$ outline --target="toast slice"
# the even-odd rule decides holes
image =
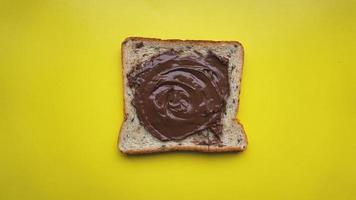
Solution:
[[[238,111],[243,59],[243,47],[239,42],[233,41],[212,41],[190,40],[165,40],[149,38],[129,37],[122,42],[122,61],[124,88],[124,107],[125,117],[120,131],[118,145],[120,151],[127,154],[137,154],[172,151],[181,151],[220,152],[241,151],[245,150],[247,146],[247,138],[243,127],[236,117]],[[181,52],[186,55],[197,54],[205,54],[211,52],[220,57],[228,60],[228,70],[230,90],[230,94],[226,101],[226,109],[221,119],[222,128],[222,132],[219,143],[211,143],[210,141],[214,140],[214,135],[208,128],[178,141],[173,140],[169,141],[162,141],[151,135],[140,123],[135,108],[132,103],[134,96],[134,91],[129,87],[127,75],[139,64],[155,56],[172,49]]]

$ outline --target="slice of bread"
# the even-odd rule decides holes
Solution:
[[[217,152],[242,151],[246,149],[247,145],[247,138],[243,127],[236,118],[239,104],[239,98],[243,59],[243,47],[239,42],[233,41],[211,41],[189,40],[165,40],[149,38],[129,37],[122,44],[122,60],[124,88],[124,107],[125,117],[120,131],[119,142],[119,148],[121,152],[128,154],[136,154],[182,150],[186,151]],[[211,143],[210,141],[214,139],[214,134],[210,131],[206,129],[198,133],[191,135],[184,139],[179,141],[171,141],[163,142],[151,135],[140,123],[135,108],[131,103],[134,97],[134,92],[128,85],[128,80],[127,75],[140,63],[149,59],[154,56],[165,52],[172,49],[180,52],[185,55],[201,54],[205,55],[209,52],[213,52],[217,56],[228,60],[228,66],[230,89],[230,94],[226,102],[226,109],[222,117],[221,123],[223,126],[220,138],[221,143]]]

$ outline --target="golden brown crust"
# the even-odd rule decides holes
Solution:
[[[144,41],[157,41],[167,43],[173,42],[184,43],[191,42],[197,44],[219,44],[223,43],[236,44],[241,46],[243,50],[243,46],[240,42],[236,41],[222,41],[204,40],[190,40],[172,39],[164,39],[154,38],[136,37],[127,37],[122,43],[122,47],[128,41],[137,41],[135,40]]]
[[[137,154],[156,153],[163,152],[182,151],[189,151],[204,152],[208,153],[217,152],[234,152],[243,151],[247,148],[233,147],[232,146],[226,147],[219,147],[199,146],[172,146],[174,147],[158,148],[151,148],[132,150],[122,151],[122,153],[129,154]]]
[[[123,102],[124,118],[120,128],[118,138],[117,145],[118,147],[121,140],[122,142],[122,135],[123,137],[122,131],[123,125],[126,121],[127,119],[127,115],[125,107],[125,96],[124,94],[123,97]],[[121,44],[121,62],[122,68],[121,72],[122,74],[122,78],[123,82],[124,82],[125,78],[124,80],[124,69],[123,71],[124,64],[123,60],[124,52],[124,48],[123,48],[126,41],[127,41],[127,37]],[[124,93],[125,95],[125,84],[123,83],[122,86],[123,95]]]
[[[240,81],[239,79],[240,85],[240,90],[238,96],[238,109],[236,111],[235,115],[236,117],[240,104],[240,98],[242,87],[241,88],[242,83],[242,79],[244,64],[244,48],[242,44],[238,42],[241,47],[241,54],[240,56],[241,60],[241,64]],[[237,122],[241,127],[242,132],[246,141],[246,145],[244,149],[244,151],[247,147],[248,143],[248,139],[246,134],[245,129],[243,125],[239,120],[238,118],[235,119]]]
[[[158,153],[162,152],[183,151],[191,151],[212,153],[215,152],[235,152],[244,151],[247,147],[248,142],[244,127],[236,117],[236,122],[240,125],[243,133],[246,144],[241,147],[237,146],[236,147],[232,146],[225,146],[221,147],[217,146],[202,145],[192,146],[174,146],[162,148],[146,148],[134,150],[119,150],[123,153],[128,154],[139,154]],[[165,39],[138,37],[128,37],[121,43],[121,59],[122,67],[124,67],[123,57],[124,55],[124,46],[127,41],[134,41],[138,40],[143,41],[153,41],[166,42],[168,43],[173,42],[184,43],[191,42],[197,44],[212,44],[227,43],[239,45],[242,49],[241,54],[242,61],[241,72],[242,73],[243,69],[244,57],[244,50],[243,46],[240,42],[236,41],[222,41],[200,40],[191,40],[169,39]],[[119,133],[119,137],[118,142],[122,141],[122,129],[123,125],[127,119],[126,114],[125,106],[124,107],[124,119],[121,126]],[[125,84],[123,84],[123,92],[125,95]],[[123,105],[125,105],[125,97],[123,95]],[[240,80],[241,85],[241,80],[242,74],[241,73]],[[123,69],[122,70],[122,75],[124,76]],[[241,91],[241,86],[239,90]]]

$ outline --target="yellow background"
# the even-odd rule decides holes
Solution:
[[[221,199],[356,199],[356,2],[331,0],[321,1],[286,1],[282,0],[262,1],[158,1],[154,0],[140,1],[18,1],[6,0],[0,2],[0,200],[27,199],[41,200],[56,199],[120,199],[124,200],[171,199],[175,200],[196,199],[212,200]],[[238,116],[245,127],[250,142],[246,152],[238,154],[226,154],[172,153],[143,156],[127,157],[118,152],[116,145],[118,132],[123,119],[123,106],[120,44],[127,36],[139,36],[165,38],[222,40],[238,40],[245,46],[245,58],[240,109]]]

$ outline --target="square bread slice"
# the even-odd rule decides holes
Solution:
[[[243,47],[239,42],[233,41],[212,41],[190,40],[165,40],[149,38],[129,37],[122,42],[122,61],[124,88],[124,110],[125,114],[124,121],[121,127],[118,145],[120,151],[127,154],[138,154],[158,152],[177,151],[181,150],[186,151],[215,152],[244,151],[247,146],[247,138],[242,125],[236,117],[238,111],[240,87],[243,61]],[[136,113],[135,107],[131,103],[134,96],[134,91],[129,87],[127,75],[140,63],[149,59],[154,56],[165,52],[172,49],[181,52],[187,55],[196,54],[196,53],[206,55],[209,51],[220,57],[228,59],[228,66],[230,89],[230,94],[226,102],[226,110],[223,114],[221,124],[223,125],[222,134],[220,137],[221,143],[217,144],[212,144],[208,142],[214,138],[214,134],[210,131],[206,129],[198,133],[191,135],[184,139],[179,141],[170,141],[164,142],[154,137],[141,125]]]

